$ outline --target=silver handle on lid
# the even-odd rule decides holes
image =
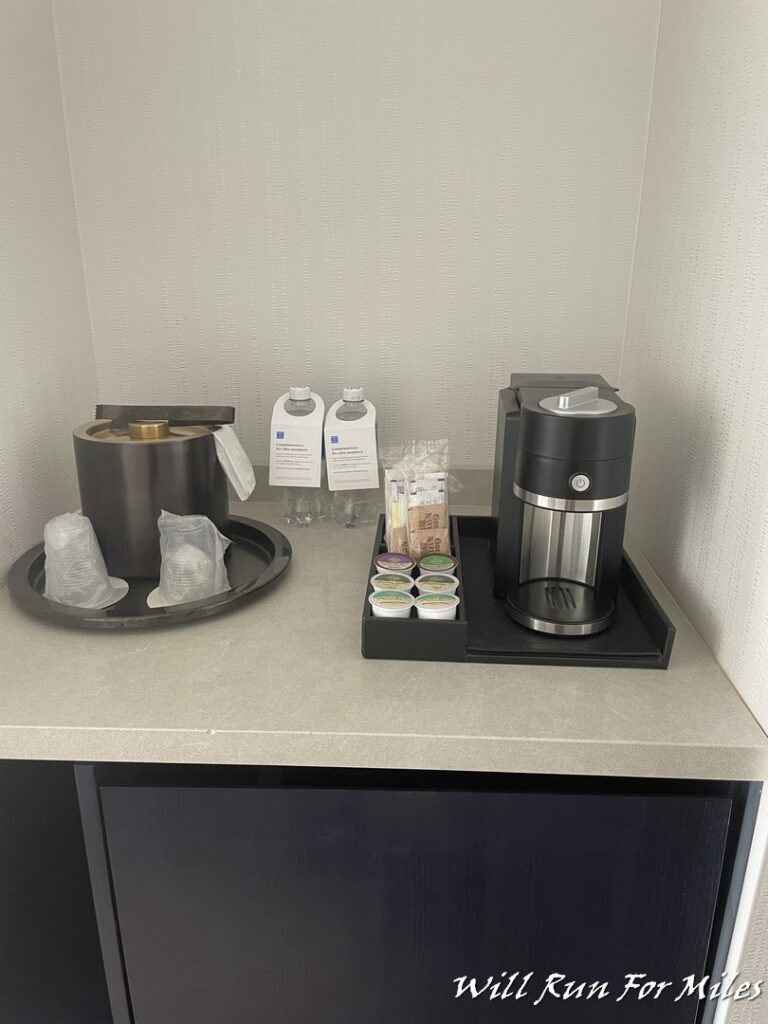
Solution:
[[[563,410],[572,410],[577,408],[581,408],[598,400],[599,396],[599,389],[594,386],[588,386],[570,392],[559,395],[557,401],[557,408]]]
[[[614,412],[617,408],[616,403],[600,397],[599,388],[595,386],[587,386],[572,391],[544,398],[539,403],[540,408],[546,411],[560,415],[587,416],[604,415]]]

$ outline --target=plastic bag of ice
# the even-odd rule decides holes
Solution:
[[[90,520],[79,511],[60,515],[50,520],[44,528],[45,572],[45,598],[63,604],[82,608],[101,609],[115,603],[127,592],[128,585],[125,581],[108,576],[102,553]]]
[[[158,603],[165,606],[196,601],[227,591],[230,587],[224,559],[225,552],[230,543],[207,517],[202,515],[180,516],[163,510],[158,520],[162,563],[157,597]]]

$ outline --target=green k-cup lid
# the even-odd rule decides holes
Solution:
[[[381,591],[373,594],[370,599],[372,603],[385,607],[403,607],[412,604],[413,599],[410,595],[400,591]]]
[[[451,570],[457,565],[457,561],[452,556],[443,554],[435,554],[426,556],[419,561],[419,567],[424,570],[437,572]]]
[[[454,606],[458,604],[459,599],[453,595],[449,594],[427,594],[419,596],[416,600],[417,606],[442,607]]]

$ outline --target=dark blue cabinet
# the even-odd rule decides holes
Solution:
[[[399,1024],[480,1024],[507,1019],[533,1024],[693,1024],[701,1007],[695,997],[674,1001],[687,975],[702,976],[710,959],[735,803],[723,788],[704,789],[580,786],[579,780],[516,784],[510,777],[503,788],[419,788],[418,772],[390,787],[386,773],[367,773],[365,785],[346,786],[343,771],[334,785],[178,785],[178,775],[160,784],[118,776],[92,781],[101,820],[85,824],[92,862],[99,859],[112,893],[97,906],[103,935],[111,935],[122,965],[109,979],[121,1013],[136,1024]],[[629,972],[672,983],[657,999],[638,1000],[635,991],[617,1003]],[[457,994],[457,978],[477,978],[478,997]],[[551,974],[565,976],[535,1005]],[[587,998],[589,986],[603,983],[608,996]]]

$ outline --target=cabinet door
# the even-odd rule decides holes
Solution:
[[[0,1024],[106,1024],[110,1015],[72,768],[68,763],[0,760]]]
[[[101,794],[118,921],[135,1024],[475,1024],[506,1019],[533,1024],[684,1024],[696,1020],[697,999],[674,1000],[686,975],[701,975],[707,954],[730,810],[730,800],[705,797],[353,790],[104,787]],[[553,971],[575,982],[606,982],[610,995],[564,999],[551,995],[533,1005]],[[674,983],[658,1000],[618,999],[628,972]],[[490,976],[503,983],[494,1001],[490,985],[478,998],[457,995],[457,977],[479,978],[481,988]],[[510,974],[534,972],[521,999],[500,999]]]

